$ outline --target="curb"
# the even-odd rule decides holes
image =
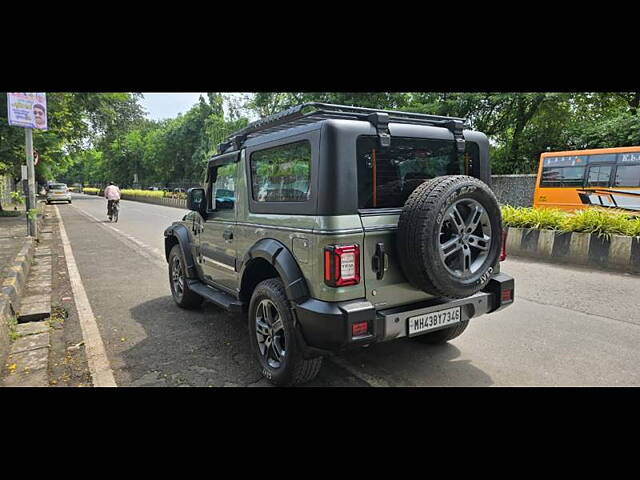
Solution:
[[[35,253],[36,242],[33,237],[25,237],[23,246],[14,259],[7,274],[2,278],[0,278],[0,300],[0,366],[3,365],[9,353],[10,347],[8,322],[10,318],[15,317],[17,308],[20,302],[21,296],[32,265]],[[40,231],[44,222],[44,205],[39,201],[38,231]]]
[[[2,285],[0,291],[0,365],[3,365],[9,351],[9,334],[8,323],[9,319],[15,316],[17,307],[30,270],[35,251],[35,243],[33,237],[26,237],[25,243],[20,251],[15,258],[10,268],[10,272],[2,280]]]
[[[560,263],[594,267],[599,269],[640,274],[640,237],[633,237],[614,235],[608,237],[599,237],[595,234],[509,227],[506,250],[508,255],[533,258],[554,263]]]

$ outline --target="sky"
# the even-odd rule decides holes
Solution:
[[[147,113],[147,118],[154,120],[160,120],[170,118],[175,118],[180,113],[184,114],[195,104],[197,103],[200,95],[207,97],[205,93],[143,93],[143,98],[140,102]]]

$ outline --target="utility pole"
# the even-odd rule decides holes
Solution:
[[[28,234],[37,239],[37,217],[28,214],[30,210],[35,208],[37,212],[36,197],[35,174],[34,165],[32,128],[25,128],[27,173],[28,183],[27,211],[28,221]]]

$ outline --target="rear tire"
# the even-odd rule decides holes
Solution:
[[[169,265],[169,279],[172,296],[176,304],[182,308],[191,309],[201,306],[204,300],[201,296],[189,289],[187,281],[185,265],[186,265],[181,249],[179,245],[175,245],[170,252],[168,261]]]
[[[424,344],[443,344],[461,335],[466,329],[470,321],[466,321],[454,326],[426,334],[414,337],[411,337],[411,339]]]
[[[254,291],[249,305],[248,322],[251,347],[261,367],[263,376],[269,380],[272,384],[280,386],[290,386],[309,382],[320,372],[323,357],[305,359],[296,339],[296,335],[291,308],[282,283],[279,279],[273,278],[259,283]]]

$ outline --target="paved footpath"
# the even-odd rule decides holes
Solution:
[[[443,346],[424,346],[407,339],[378,345],[348,353],[326,362],[319,376],[310,386],[553,386],[640,385],[640,312],[637,307],[640,277],[515,259],[511,257],[501,267],[516,278],[516,303],[506,310],[474,320],[462,336]],[[169,291],[167,267],[162,255],[164,230],[172,221],[182,218],[185,210],[122,200],[120,220],[116,225],[106,222],[104,198],[75,195],[73,204],[58,206],[86,295],[117,385],[174,386],[266,386],[250,353],[245,318],[229,314],[208,303],[201,310],[185,311],[174,305]]]

